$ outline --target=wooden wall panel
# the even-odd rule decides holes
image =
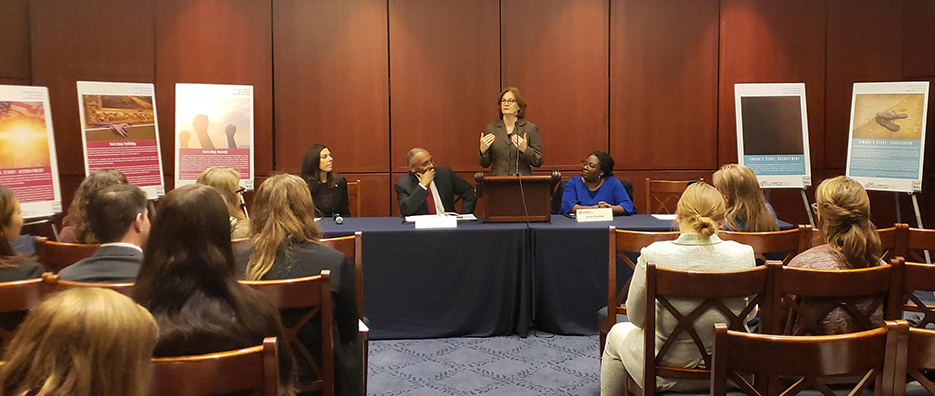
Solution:
[[[737,163],[736,118],[734,88],[734,83],[791,83],[804,82],[806,86],[811,163],[813,167],[821,167],[824,163],[824,133],[825,47],[825,1],[799,0],[767,3],[755,0],[721,0],[719,101],[718,164]]]
[[[269,0],[158,0],[155,21],[156,42],[155,48],[156,83],[163,161],[167,180],[174,172],[175,88],[175,83],[196,83],[254,85],[254,139],[256,176],[269,175],[273,170],[272,113],[272,51],[271,4]]]
[[[935,26],[932,22],[935,18],[935,2],[927,1],[905,1],[903,5],[904,11],[904,41],[903,45],[904,65],[904,77],[910,79],[935,76]]]
[[[607,151],[609,118],[608,103],[609,86],[608,81],[609,0],[506,0],[501,2],[501,55],[502,87],[516,86],[530,103],[526,113],[527,119],[537,125],[543,144],[544,169],[575,168],[587,154],[596,150]]]
[[[30,19],[29,0],[5,0],[0,5],[0,55],[0,84],[7,84],[28,85],[31,77],[30,50],[30,30],[29,23]]]
[[[413,147],[425,147],[440,163],[450,166],[457,171],[470,171],[478,169],[477,156],[480,133],[488,123],[495,121],[498,107],[495,102],[500,89],[499,18],[499,0],[409,0],[389,2],[389,17],[391,116],[391,160],[393,172],[404,172],[408,170],[404,155]]]
[[[67,176],[84,176],[84,167],[76,81],[154,82],[153,20],[154,0],[59,1],[55,0],[35,0],[30,3],[30,12],[32,84],[49,87],[50,103],[54,125],[59,170],[64,194],[68,188]],[[66,199],[62,204],[67,207],[69,201]],[[106,23],[100,23],[106,17]]]
[[[825,166],[829,168],[842,168],[846,167],[847,142],[853,82],[899,81],[903,79],[902,41],[903,37],[903,3],[884,0],[828,0],[827,41],[826,122],[825,135]]]
[[[392,184],[389,173],[355,173],[342,175],[349,181],[357,180],[361,180],[361,194],[363,195],[362,208],[362,213],[365,217],[388,216],[390,212],[391,202],[395,205],[395,196],[391,196]]]
[[[340,161],[339,172],[389,172],[389,110],[386,0],[346,0],[340,1],[274,0],[273,5],[273,30],[276,141],[285,143],[276,146],[276,169],[296,173],[300,168],[305,147],[320,143],[327,145]]]
[[[616,0],[611,4],[610,73],[610,147],[618,168],[648,170],[675,169],[714,169],[717,164],[717,137],[718,3],[710,1],[668,1]]]

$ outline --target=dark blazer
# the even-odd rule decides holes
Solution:
[[[96,283],[134,283],[143,258],[143,253],[130,247],[107,245],[103,245],[92,256],[81,260],[59,271],[59,278],[63,280]]]
[[[490,174],[496,176],[505,176],[514,174],[517,170],[517,149],[512,143],[507,133],[504,122],[502,119],[486,126],[484,135],[494,134],[496,139],[485,153],[478,153],[478,161],[483,168],[491,167]],[[521,137],[526,133],[527,149],[519,158],[519,173],[525,175],[532,175],[531,167],[540,167],[543,163],[541,141],[536,125],[523,119],[518,119],[513,132]]]
[[[0,266],[0,282],[7,282],[39,278],[44,271],[43,266],[30,259],[21,256],[17,258],[6,258],[14,262],[7,266]],[[25,318],[27,311],[10,311],[12,312],[0,313],[0,328],[12,332]]]
[[[278,251],[273,267],[264,275],[263,280],[291,279],[318,275],[323,270],[330,270],[334,310],[334,338],[335,384],[336,395],[344,396],[351,395],[357,396],[363,394],[362,385],[363,365],[358,334],[358,317],[355,286],[355,269],[344,254],[334,249],[312,242],[307,242]],[[297,332],[297,336],[314,356],[320,355],[321,343],[320,323],[317,316],[314,323],[310,322]],[[238,276],[244,277],[253,246],[249,243],[240,243],[235,248],[235,262]],[[283,325],[291,326],[304,316],[306,309],[282,311]],[[302,359],[297,359],[297,371],[300,379],[311,379],[314,375]]]
[[[454,195],[460,196],[462,200],[462,214],[473,213],[477,198],[473,187],[467,182],[457,175],[448,167],[436,166],[434,181],[446,212],[455,212]],[[419,179],[414,173],[410,171],[396,182],[394,187],[396,192],[401,214],[404,216],[429,214],[427,198],[431,191],[420,187]]]
[[[346,179],[344,177],[335,175],[331,184],[327,185],[320,184],[313,190],[310,189],[316,207],[319,211],[322,217],[331,217],[335,214],[339,214],[344,217],[349,217],[349,202]]]

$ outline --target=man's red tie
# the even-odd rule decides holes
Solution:
[[[434,198],[433,193],[430,187],[429,186],[428,193],[427,201],[428,209],[428,213],[431,214],[437,214],[435,202]]]

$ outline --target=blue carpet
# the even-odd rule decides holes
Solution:
[[[484,338],[463,338],[412,340],[370,341],[368,394],[381,396],[400,395],[599,395],[600,361],[598,357],[598,336],[561,336],[539,333],[539,337],[532,335],[526,338],[515,336]]]

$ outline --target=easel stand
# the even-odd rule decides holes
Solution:
[[[922,219],[917,197],[913,192],[908,192],[908,194],[911,198],[917,222],[918,228],[923,229]],[[900,197],[898,192],[895,193],[896,197],[896,213],[897,223],[902,223],[900,201]],[[924,249],[924,256],[927,264],[931,264],[932,263],[929,251]]]

